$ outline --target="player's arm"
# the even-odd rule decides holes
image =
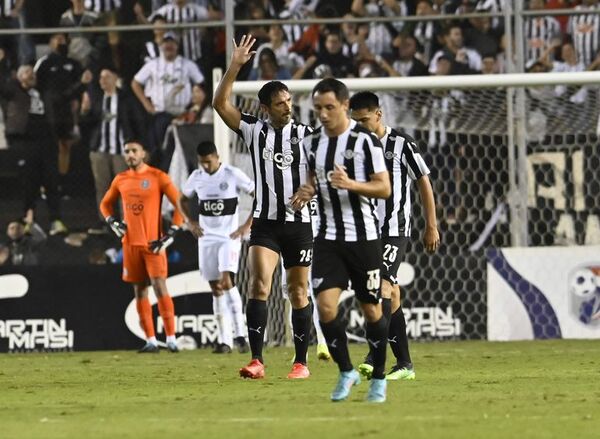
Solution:
[[[307,172],[307,182],[299,187],[297,191],[290,198],[290,204],[294,210],[299,210],[303,208],[313,197],[316,192],[316,181],[314,172],[311,168]]]
[[[106,222],[118,238],[122,238],[125,234],[127,229],[126,223],[114,217],[114,203],[119,199],[118,181],[116,177],[112,182],[111,185],[101,201],[100,206],[100,211]]]
[[[423,238],[425,249],[431,253],[436,251],[440,243],[440,237],[437,224],[435,209],[435,202],[432,187],[429,179],[427,175],[422,175],[416,182],[419,192],[425,215],[426,225]]]
[[[245,222],[241,225],[231,234],[230,233],[230,238],[235,239],[241,238],[249,234],[253,220],[253,212],[251,211],[248,216]],[[254,196],[253,192],[251,196]]]
[[[179,200],[179,204],[184,215],[189,218],[188,225],[190,231],[195,238],[199,238],[203,235],[203,231],[198,222],[192,219],[191,218],[191,210],[190,208],[191,198],[188,198],[184,193],[180,193]]]
[[[168,230],[163,236],[156,240],[149,242],[149,247],[153,253],[157,254],[163,251],[174,242],[175,236],[185,221],[188,222],[188,219],[186,215],[182,213],[179,192],[173,184],[167,174],[161,174],[160,179],[160,187],[162,194],[166,195],[168,199],[173,205],[175,209],[172,220],[172,224]]]
[[[233,85],[238,74],[245,63],[249,61],[256,52],[250,50],[257,40],[250,35],[243,35],[238,46],[234,40],[234,49],[230,64],[219,84],[213,98],[213,107],[230,129],[237,131],[239,130],[241,118],[241,112],[230,101]]]
[[[369,181],[365,182],[359,182],[348,177],[348,176],[344,167],[339,165],[335,165],[335,169],[331,176],[331,184],[334,188],[347,190],[369,198],[378,198],[383,199],[388,198],[391,194],[391,187],[389,179],[389,175],[387,171],[374,173],[369,175]]]

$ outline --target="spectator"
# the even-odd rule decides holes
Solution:
[[[127,169],[122,150],[125,139],[132,138],[138,138],[143,123],[138,116],[137,109],[130,95],[117,87],[118,78],[116,73],[107,67],[100,72],[98,84],[100,88],[90,87],[83,95],[81,110],[83,116],[83,120],[90,130],[90,161],[96,189],[96,206],[99,206],[103,196],[108,189],[113,178],[119,173]],[[98,226],[88,229],[89,234],[102,234],[108,232],[104,219],[100,214],[100,220]]]
[[[480,12],[503,13],[505,6],[505,0],[478,0],[475,7],[475,12]],[[502,18],[494,17],[491,21],[491,27],[494,29],[500,29],[501,33],[503,32],[504,23]]]
[[[477,51],[464,46],[463,33],[461,27],[457,24],[453,24],[446,28],[444,34],[444,39],[445,47],[434,54],[429,66],[429,72],[432,74],[437,74],[438,63],[438,59],[443,55],[453,60],[452,63],[450,74],[459,74],[476,73],[481,70],[481,57]]]
[[[39,225],[34,222],[26,222],[22,220],[15,220],[8,224],[6,233],[8,240],[4,246],[4,250],[0,249],[0,265],[24,266],[39,265],[39,253],[43,244],[47,241],[47,236]]]
[[[381,55],[392,52],[392,42],[399,34],[403,27],[403,22],[371,22],[369,32],[366,44],[370,52],[376,55]],[[360,17],[382,17],[407,16],[407,8],[404,0],[353,0],[352,5],[352,13]]]
[[[345,56],[352,58],[356,57],[359,53],[359,48],[362,43],[363,45],[365,39],[368,34],[368,25],[365,26],[366,30],[364,39],[359,33],[359,27],[357,23],[347,22],[343,22],[341,26],[343,41],[343,47],[342,51]],[[349,13],[342,18],[355,18],[353,14]]]
[[[589,13],[571,16],[569,20],[568,31],[572,39],[577,58],[587,67],[591,64],[599,53],[600,45],[600,16],[598,13],[598,0],[582,0],[582,4],[574,8],[579,11],[589,11]]]
[[[158,14],[153,15],[151,22],[154,26],[153,31],[153,39],[145,43],[144,48],[144,52],[142,58],[145,63],[152,59],[158,58],[160,55],[160,46],[162,43],[164,36],[167,31],[167,27],[166,26],[167,22],[164,16]]]
[[[259,61],[262,50],[268,47],[275,54],[277,63],[281,68],[285,68],[291,73],[293,73],[303,64],[304,60],[296,54],[290,51],[290,43],[285,40],[285,35],[281,26],[276,24],[269,26],[269,41],[260,45],[257,49],[253,62],[253,68],[256,69],[259,67]]]
[[[161,56],[146,63],[135,76],[131,84],[132,90],[151,118],[151,127],[148,136],[149,151],[153,154],[157,153],[159,147],[162,143],[166,130],[174,117],[178,116],[184,112],[192,99],[192,88],[197,87],[203,102],[205,94],[201,88],[204,81],[204,77],[196,64],[190,60],[178,55],[178,39],[175,33],[167,32],[164,36],[161,46]],[[147,97],[143,88],[150,81],[150,86]]]
[[[418,44],[416,38],[410,35],[406,35],[402,39],[401,43],[398,49],[398,59],[394,60],[391,65],[386,59],[380,56],[375,56],[375,60],[380,67],[390,76],[395,77],[418,76],[427,76],[429,72],[426,65],[416,57]]]
[[[258,56],[258,67],[252,69],[247,80],[288,80],[292,77],[288,69],[279,65],[275,53],[269,48],[263,48]]]
[[[77,61],[84,67],[91,67],[93,62],[96,62],[107,46],[107,40],[105,35],[97,35],[90,33],[77,32],[69,34],[70,41],[68,49],[68,53],[69,57]],[[84,0],[71,0],[72,8],[68,10],[61,16],[60,23],[61,27],[90,27],[97,24],[99,16],[97,13],[87,10],[84,5]]]
[[[434,53],[436,53],[442,46],[440,39],[442,35],[442,29],[440,21],[417,21],[419,22],[410,23],[408,33],[412,35],[418,42],[421,48],[422,60],[426,63],[428,63]],[[416,7],[416,16],[422,16],[433,15],[440,14],[434,8],[431,0],[418,0]]]
[[[33,62],[35,58],[35,50],[30,36],[16,31],[14,36],[2,36],[0,39],[0,48],[4,49],[8,54],[12,65],[20,65]],[[25,0],[7,0],[0,3],[0,29],[22,29],[26,27],[26,20],[24,8]]]
[[[121,8],[122,4],[122,0],[85,0],[84,5],[85,9],[94,13],[98,15],[98,21],[103,24],[116,23],[117,19],[117,11]]]
[[[320,50],[316,56],[309,58],[303,67],[298,70],[294,76],[295,80],[301,77],[313,77],[314,70],[321,66],[327,66],[335,78],[340,78],[355,77],[357,73],[353,60],[342,53],[342,38],[337,28],[334,28],[325,38],[324,50]]]
[[[525,59],[537,59],[541,58],[543,53],[550,47],[555,46],[560,41],[561,35],[560,25],[556,18],[551,16],[542,16],[538,17],[532,16],[526,16],[524,19],[524,38],[526,39],[525,54]],[[529,10],[543,10],[545,6],[545,0],[530,0],[529,5]]]
[[[499,73],[499,68],[497,60],[495,56],[491,54],[486,54],[482,56],[482,67],[481,74],[495,74]]]
[[[50,40],[51,53],[40,58],[34,68],[37,78],[37,83],[43,98],[46,109],[46,113],[54,134],[58,141],[59,154],[58,161],[59,175],[66,175],[70,165],[70,153],[72,145],[78,139],[79,135],[75,127],[78,120],[78,109],[79,99],[84,88],[92,79],[91,72],[87,70],[84,72],[79,62],[67,56],[68,49],[67,38],[64,33],[55,33]]]
[[[46,113],[46,107],[36,86],[36,75],[32,67],[28,65],[23,65],[17,71],[16,79],[0,82],[0,94],[5,101],[5,130],[6,138],[10,148],[15,150],[18,155],[23,196],[23,217],[33,218],[33,212],[36,202],[40,195],[40,187],[43,186],[49,210],[51,223],[50,230],[50,235],[68,232],[60,217],[60,200],[57,187],[57,150]]]
[[[500,47],[500,41],[503,33],[500,29],[491,27],[491,21],[489,17],[479,17],[477,18],[470,18],[469,21],[472,27],[468,28],[464,31],[465,44],[469,47],[477,51],[479,55],[488,54],[498,54]]]

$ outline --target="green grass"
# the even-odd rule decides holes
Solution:
[[[418,378],[411,382],[389,382],[388,401],[381,406],[364,403],[368,383],[356,387],[348,401],[334,404],[328,400],[337,375],[334,364],[314,361],[310,363],[312,376],[309,380],[292,382],[284,378],[289,369],[292,350],[284,347],[266,351],[267,379],[255,381],[244,381],[237,377],[237,369],[247,361],[246,355],[216,356],[205,350],[177,354],[141,355],[130,352],[106,352],[0,355],[0,438],[112,437],[175,438],[187,437],[204,438],[361,438],[365,437],[426,438],[569,438],[600,437],[600,357],[599,341],[545,341],[509,343],[466,342],[413,343],[412,350]],[[364,354],[365,346],[353,346],[352,355],[357,364]],[[315,348],[311,347],[310,355],[314,360]]]

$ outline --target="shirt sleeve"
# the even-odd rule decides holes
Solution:
[[[408,174],[411,179],[416,180],[430,173],[430,171],[421,155],[418,147],[415,141],[409,138],[405,140],[405,143],[401,159],[403,164],[407,169]]]
[[[254,192],[255,186],[253,180],[248,176],[241,170],[237,168],[232,168],[234,176],[236,180],[236,185],[238,189],[247,194]]]
[[[256,124],[258,120],[256,117],[246,113],[241,113],[240,124],[239,128],[237,132],[244,141],[247,146],[251,144],[254,130]]]
[[[182,193],[188,198],[189,198],[193,197],[196,193],[195,194],[194,181],[195,177],[198,173],[198,171],[194,170],[190,176],[189,176],[184,185],[182,188]]]
[[[166,173],[162,172],[159,175],[160,188],[162,192],[168,199],[175,208],[172,221],[173,225],[180,226],[183,224],[183,216],[177,207],[178,203],[179,195],[179,191],[173,183],[170,178]]]
[[[118,200],[120,193],[118,187],[119,178],[117,175],[113,180],[108,190],[102,199],[99,207],[103,217],[106,218],[114,215],[114,203]]]
[[[365,157],[364,163],[366,175],[370,175],[388,171],[385,163],[383,147],[378,138],[373,134],[369,134],[365,136],[363,143],[363,149]]]
[[[150,79],[152,72],[152,67],[151,65],[155,62],[152,60],[142,66],[142,67],[134,77],[134,80],[139,83],[143,85],[145,85],[148,80]]]

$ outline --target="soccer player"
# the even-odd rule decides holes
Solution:
[[[251,214],[242,225],[238,227],[238,193],[243,192],[254,196],[254,182],[238,168],[221,163],[215,144],[209,141],[199,143],[197,149],[199,169],[192,172],[182,189],[181,204],[185,214],[189,217],[189,198],[196,194],[199,204],[199,221],[190,221],[192,233],[198,238],[199,267],[202,274],[209,282],[213,296],[213,311],[217,319],[219,342],[212,353],[231,353],[234,342],[241,353],[249,352],[245,336],[245,325],[240,294],[233,278],[238,269],[241,246],[240,238],[249,232],[252,221]],[[232,321],[236,336],[233,340]]]
[[[312,258],[312,235],[310,215],[306,202],[297,212],[292,209],[290,199],[306,180],[307,162],[301,143],[304,136],[312,131],[310,127],[292,121],[292,102],[290,93],[282,82],[270,81],[262,87],[258,94],[261,110],[268,115],[268,119],[262,120],[248,114],[243,114],[229,101],[233,84],[242,66],[251,59],[255,52],[250,50],[256,41],[251,35],[244,35],[234,49],[230,64],[214,95],[213,107],[229,127],[240,135],[248,147],[252,160],[256,190],[249,252],[250,281],[249,298],[246,309],[249,342],[253,358],[248,365],[239,370],[242,377],[255,379],[264,377],[263,348],[265,330],[267,322],[267,300],[270,294],[273,274],[281,254],[287,277],[287,288],[292,306],[292,321],[295,349],[295,360],[288,378],[293,379],[309,378],[310,373],[306,363],[311,321],[311,310],[308,299],[307,288],[309,268]]]
[[[383,247],[382,288],[382,304],[383,312],[389,322],[388,342],[396,359],[396,364],[387,375],[387,380],[411,380],[416,378],[409,351],[405,320],[401,304],[397,273],[400,265],[404,258],[411,233],[411,182],[416,181],[425,215],[426,223],[423,239],[425,250],[432,253],[438,248],[440,240],[435,213],[435,204],[432,187],[428,177],[429,170],[423,159],[415,142],[412,138],[382,123],[382,113],[377,95],[370,92],[362,92],[354,94],[350,100],[351,118],[377,136],[383,145],[385,161],[391,179],[392,193],[388,199],[378,201],[377,208]],[[372,351],[370,351],[364,363],[358,366],[360,373],[367,378],[371,376],[373,369]]]
[[[158,300],[158,308],[165,327],[167,348],[171,352],[178,352],[175,336],[175,318],[173,301],[166,288],[167,267],[166,248],[174,241],[174,237],[182,222],[188,218],[180,212],[179,192],[166,173],[143,163],[147,153],[141,143],[135,140],[129,140],[124,146],[125,160],[129,169],[118,174],[113,180],[100,205],[100,209],[108,225],[117,236],[122,238],[123,250],[123,281],[133,284],[140,324],[147,338],[147,343],[138,352],[143,353],[159,353],[154,327],[151,304],[148,298],[148,286],[152,285]],[[162,234],[161,205],[163,193],[176,208],[173,219],[173,223],[166,234]],[[120,196],[122,205],[123,219],[114,218],[114,204]]]
[[[354,368],[349,356],[346,332],[338,312],[338,302],[342,291],[351,281],[366,321],[367,340],[373,351],[373,373],[367,398],[368,402],[384,402],[386,397],[385,362],[387,342],[387,325],[380,302],[380,272],[382,264],[382,251],[374,198],[387,198],[392,193],[381,144],[375,135],[348,117],[349,91],[342,82],[333,78],[326,78],[317,83],[312,92],[313,107],[323,127],[304,140],[303,146],[310,151],[309,166],[315,179],[320,219],[319,232],[314,244],[314,263],[312,269],[312,283],[317,300],[321,326],[330,352],[340,371],[338,382],[331,395],[332,401],[341,401],[349,396],[352,386],[360,382],[360,375]],[[311,200],[316,188],[309,180],[292,198],[292,205],[297,208]]]

